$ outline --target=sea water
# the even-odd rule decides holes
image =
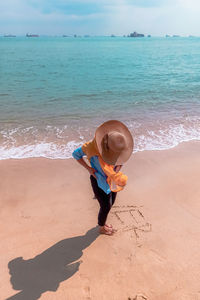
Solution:
[[[86,37],[74,38],[68,37],[8,38],[0,37],[0,159],[32,157],[69,158],[74,149],[88,140],[93,138],[96,127],[106,120],[115,119],[122,121],[127,125],[134,137],[134,151],[169,149],[184,141],[200,140],[200,38],[138,38],[116,37]]]

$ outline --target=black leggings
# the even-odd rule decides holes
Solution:
[[[104,226],[109,212],[111,208],[115,201],[117,193],[115,192],[111,192],[108,194],[105,193],[102,189],[98,187],[97,181],[91,174],[90,178],[93,191],[100,205],[100,208],[98,216],[98,225],[103,226]]]

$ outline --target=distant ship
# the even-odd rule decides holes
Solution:
[[[135,37],[133,38],[138,37],[144,37],[144,34],[140,34],[136,32],[132,32],[134,33],[129,33],[131,34],[127,37]]]
[[[68,35],[64,35],[61,37],[70,37]]]
[[[16,35],[8,34],[9,35],[4,35],[4,37],[16,37]]]
[[[39,37],[39,35],[37,34],[28,34],[27,32],[26,37]]]
[[[165,37],[168,38],[171,36],[167,34],[166,35]]]
[[[173,35],[174,38],[180,37],[180,35]]]
[[[146,36],[150,38],[152,36],[150,35]]]

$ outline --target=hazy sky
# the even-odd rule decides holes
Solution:
[[[11,33],[20,35],[28,32],[32,33],[47,34],[86,34],[99,35],[114,34],[118,35],[127,34],[133,31],[155,35],[174,34],[187,35],[191,34],[200,36],[200,0],[0,0],[0,34],[4,34]]]

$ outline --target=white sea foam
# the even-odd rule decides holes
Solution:
[[[41,135],[39,141],[38,136],[38,130],[32,127],[24,129],[15,128],[8,131],[2,130],[0,133],[3,138],[3,142],[0,146],[0,160],[8,159],[12,158],[19,159],[33,157],[44,157],[52,159],[67,159],[72,157],[72,151],[83,144],[88,138],[82,135],[80,130],[78,130],[79,135],[78,137],[78,141],[74,139],[66,142],[67,137],[63,132],[63,128],[54,128],[54,133],[52,142],[45,138],[41,141]],[[165,126],[161,129],[149,130],[145,130],[142,135],[143,130],[139,127],[131,126],[127,125],[134,135],[134,152],[149,150],[163,150],[172,148],[183,142],[194,140],[200,140],[200,126],[199,119],[192,119],[190,122],[190,126],[182,124]],[[24,136],[23,146],[16,142],[19,136]],[[34,143],[30,143],[30,138],[28,138],[27,133],[32,135]],[[48,129],[52,132],[52,126]]]
[[[200,140],[200,127],[198,128],[188,128],[186,127],[182,124],[181,124],[177,126],[169,126],[169,128],[165,129],[161,129],[155,132],[156,131],[147,131],[147,135],[139,135],[139,136],[135,138],[135,147],[134,152],[142,151],[147,150],[164,150],[172,148],[183,142],[188,142],[194,140]]]
[[[14,159],[18,159],[36,157],[43,157],[53,159],[67,159],[71,157],[72,155],[73,150],[81,145],[79,142],[71,141],[64,145],[57,145],[54,143],[41,143],[34,145],[24,145],[16,147],[14,146],[9,148],[2,146],[0,146],[0,160],[13,158]]]

